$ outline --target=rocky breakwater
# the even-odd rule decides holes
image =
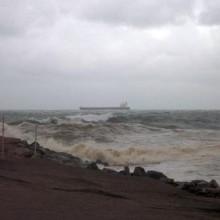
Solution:
[[[176,184],[178,188],[195,194],[204,196],[209,197],[220,197],[220,187],[216,180],[207,181],[203,180],[192,180],[194,181],[186,182],[176,182]]]
[[[220,198],[220,185],[218,184],[216,180],[207,181],[203,180],[193,180],[188,182],[180,181],[176,181],[173,179],[169,178],[164,174],[161,172],[156,171],[152,170],[144,171],[146,170],[142,167],[135,167],[134,171],[132,172],[131,173],[129,167],[124,167],[124,169],[118,172],[115,171],[110,169],[104,168],[103,171],[106,172],[114,174],[130,176],[133,176],[145,178],[151,178],[162,182],[166,184],[169,184],[179,189],[198,195],[208,197],[216,197]]]
[[[202,196],[211,197],[216,197],[220,198],[220,187],[216,180],[207,181],[203,180],[194,180],[187,182],[182,181],[182,182],[169,178],[161,172],[150,170],[146,171],[143,167],[136,167],[132,173],[127,165],[123,170],[118,172],[114,170],[108,168],[106,163],[100,161],[92,162],[84,161],[81,159],[72,155],[62,152],[56,152],[41,146],[37,143],[28,144],[27,142],[19,139],[11,138],[6,138],[5,141],[5,158],[27,158],[52,160],[61,164],[76,167],[86,168],[91,170],[95,170],[95,171],[108,173],[114,175],[122,175],[134,177],[146,178],[150,178],[164,183],[169,184],[181,190],[187,191],[194,194]],[[106,165],[106,167],[100,170],[97,164],[101,163]],[[36,151],[34,150],[36,146]]]
[[[7,138],[5,144],[5,158],[15,158],[20,159],[29,158],[44,159],[51,160],[57,162],[61,164],[67,165],[75,167],[80,167],[84,168],[87,167],[88,163],[83,161],[79,158],[67,153],[61,152],[56,152],[52,150],[45,148],[41,146],[37,143],[28,144],[26,141],[23,141],[19,139],[11,138]]]

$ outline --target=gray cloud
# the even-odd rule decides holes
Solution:
[[[86,19],[95,21],[102,22],[119,25],[126,25],[138,27],[145,27],[158,26],[170,24],[180,24],[185,22],[188,18],[193,16],[194,12],[195,1],[193,0],[136,0],[137,1],[125,0],[114,1],[108,0],[91,0],[93,1],[88,1],[79,8],[80,13],[79,14]]]
[[[198,18],[199,22],[200,23],[206,25],[220,25],[220,12],[219,14],[220,8],[220,4],[219,0],[203,1],[203,9],[200,14]]]
[[[44,1],[40,0],[38,1],[18,0],[20,1],[12,0],[0,0],[0,35],[11,35],[11,36],[23,34],[30,29],[35,28],[41,28],[53,24],[57,18],[58,12],[57,8],[55,3],[53,5],[51,1]]]
[[[203,3],[203,7],[196,6],[199,1],[164,0],[150,1],[135,1],[83,0],[77,3],[69,0],[43,0],[39,1],[23,0],[18,1],[0,0],[0,102],[4,108],[76,108],[80,105],[93,104],[117,104],[126,99],[136,108],[220,108],[219,102],[220,68],[219,62],[220,54],[220,28],[212,28],[212,24],[218,22],[205,22],[204,12],[209,10],[210,16],[216,17],[208,4]]]

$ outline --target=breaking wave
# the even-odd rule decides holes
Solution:
[[[34,141],[34,130],[36,123],[38,126],[38,141],[43,146],[59,152],[66,152],[86,160],[94,161],[99,160],[106,162],[111,166],[118,167],[129,165],[141,165],[166,172],[168,171],[175,177],[182,173],[181,179],[185,179],[189,174],[193,178],[197,177],[202,178],[210,176],[219,178],[220,162],[219,164],[220,152],[220,111],[139,111],[117,112],[91,112],[69,111],[9,111],[5,113],[5,127],[7,136],[15,137],[26,140],[30,143]]]
[[[208,148],[206,147],[168,147],[161,148],[148,149],[141,147],[130,147],[126,148],[108,147],[101,147],[93,143],[89,143],[71,145],[67,146],[53,139],[48,139],[46,140],[41,140],[41,144],[53,150],[60,152],[66,152],[73,155],[81,158],[84,160],[95,161],[100,160],[107,163],[111,166],[139,165],[143,165],[150,164],[160,163],[168,161],[183,160],[191,160],[196,156],[199,158],[206,156],[220,155],[219,145],[212,146]]]
[[[86,122],[105,122],[111,118],[113,117],[113,113],[105,113],[103,114],[86,114],[72,115],[66,116],[66,118],[74,122],[79,122],[77,121]]]

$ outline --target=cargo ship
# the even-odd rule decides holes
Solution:
[[[120,110],[118,111],[123,110],[130,110],[130,108],[127,103],[128,102],[123,102],[125,103],[121,103],[120,106],[110,107],[80,107],[80,110],[95,111],[104,111],[102,110],[109,111],[107,110],[111,111]]]

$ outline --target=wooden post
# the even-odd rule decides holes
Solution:
[[[2,141],[1,146],[2,144],[1,148],[2,156],[4,159],[5,149],[5,142],[4,137],[5,139],[5,121],[4,114],[2,114]]]
[[[34,146],[34,155],[36,155],[37,147],[37,137],[38,133],[37,135],[38,129],[38,125],[35,125],[35,133]]]

